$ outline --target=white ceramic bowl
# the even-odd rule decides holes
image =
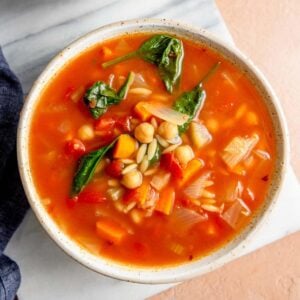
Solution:
[[[26,194],[32,208],[43,227],[57,244],[67,253],[77,261],[95,271],[116,278],[129,281],[145,283],[163,283],[181,281],[212,270],[238,256],[242,248],[246,247],[250,238],[272,209],[274,205],[284,176],[288,158],[289,149],[287,127],[278,100],[267,81],[250,60],[240,53],[237,49],[230,47],[204,30],[188,26],[175,21],[152,19],[140,19],[111,24],[100,28],[84,36],[72,44],[56,56],[48,65],[33,86],[25,102],[19,123],[17,144],[19,169]],[[222,248],[201,259],[177,266],[157,268],[141,267],[125,265],[104,258],[98,257],[90,253],[68,237],[56,224],[44,208],[34,186],[29,163],[29,135],[32,116],[40,94],[50,78],[62,68],[72,58],[91,46],[113,37],[134,32],[168,33],[189,39],[214,49],[236,65],[247,74],[262,95],[273,120],[277,147],[276,168],[267,197],[262,208],[254,217],[250,225],[235,239]]]

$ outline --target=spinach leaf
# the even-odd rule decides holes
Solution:
[[[183,46],[181,41],[177,39],[171,39],[163,53],[162,57],[158,66],[159,68],[159,72],[160,76],[163,80],[167,90],[172,93],[173,92],[173,88],[179,81],[182,69],[183,55]]]
[[[121,87],[118,92],[117,92],[104,82],[103,81],[99,81],[93,84],[93,86],[86,91],[84,98],[84,103],[88,106],[93,118],[97,119],[106,112],[109,106],[117,104],[126,97],[129,88],[133,81],[134,77],[134,73],[130,72],[125,82]]]
[[[115,139],[112,143],[97,150],[91,152],[83,156],[80,160],[75,174],[73,179],[71,191],[71,196],[73,197],[80,193],[83,189],[89,182],[92,178],[94,174],[96,168],[99,163],[106,153],[112,148],[116,141]]]
[[[173,109],[184,114],[189,115],[189,119],[185,124],[178,126],[180,134],[186,131],[190,122],[195,118],[200,111],[204,103],[206,96],[205,90],[203,89],[203,85],[217,70],[221,62],[217,62],[208,72],[202,79],[198,85],[192,90],[188,92],[184,92],[175,102],[173,106]]]
[[[175,110],[184,114],[188,115],[189,117],[188,121],[182,125],[178,125],[179,132],[182,133],[186,131],[188,127],[189,124],[201,109],[202,105],[203,104],[206,97],[206,94],[204,90],[199,86],[195,87],[192,91],[183,93],[175,102],[173,106],[174,110]]]
[[[170,36],[164,35],[155,35],[149,39],[142,44],[139,49],[135,51],[107,62],[102,63],[102,67],[105,68],[116,64],[134,57],[139,57],[150,63],[154,64],[158,67],[160,76],[164,82],[166,88],[170,93],[173,92],[174,87],[179,81],[182,69],[182,65],[184,53],[183,46],[182,42],[178,39]]]
[[[126,98],[128,91],[133,82],[134,78],[134,73],[132,72],[130,72],[126,79],[124,83],[120,88],[118,92],[118,96],[121,101],[123,99]]]

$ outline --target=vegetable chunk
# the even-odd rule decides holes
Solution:
[[[96,225],[97,234],[102,238],[111,242],[115,244],[120,244],[125,237],[126,237],[127,233],[126,229],[125,229],[119,224],[110,219],[106,218],[102,218],[97,220]]]
[[[129,158],[136,150],[136,142],[134,138],[127,134],[123,134],[119,137],[114,149],[114,155],[113,153],[114,158]]]
[[[236,166],[249,155],[252,150],[256,145],[258,143],[259,139],[258,135],[254,134],[253,136],[248,138],[239,136],[232,139],[228,145],[225,148],[221,156],[223,160],[229,168],[233,169]]]

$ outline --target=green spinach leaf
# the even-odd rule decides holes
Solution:
[[[92,178],[96,169],[97,166],[106,153],[112,148],[116,141],[115,139],[112,143],[97,150],[91,152],[83,156],[80,160],[75,174],[73,179],[71,191],[71,196],[73,197],[80,193],[89,182]]]
[[[118,92],[113,89],[103,81],[99,81],[93,84],[93,86],[86,91],[84,98],[84,102],[88,107],[93,117],[93,118],[97,119],[106,112],[109,106],[117,104],[126,97],[128,91],[133,81],[134,77],[134,73],[130,72],[125,82],[121,87]]]
[[[158,67],[160,76],[164,82],[166,89],[171,93],[176,85],[177,85],[181,75],[183,58],[184,56],[184,51],[182,42],[178,39],[170,36],[164,35],[155,35],[143,43],[138,50],[104,63],[102,65],[103,68],[105,68],[116,64],[134,57],[139,57],[150,63],[154,64]]]
[[[175,102],[173,106],[173,109],[189,116],[189,119],[184,125],[178,126],[180,134],[186,131],[190,122],[195,118],[200,111],[204,103],[206,96],[205,90],[203,89],[203,85],[217,70],[221,62],[217,62],[208,72],[202,79],[198,85],[192,90],[188,92],[184,92]]]

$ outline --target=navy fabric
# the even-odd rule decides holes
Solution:
[[[19,115],[23,101],[23,95],[21,85],[17,78],[10,69],[6,61],[0,47],[0,188],[1,192],[0,197],[0,300],[10,300],[14,299],[21,280],[20,271],[18,265],[8,257],[3,254],[9,240],[18,226],[21,222],[28,208],[28,204],[23,190],[18,171],[16,156],[16,134]]]

